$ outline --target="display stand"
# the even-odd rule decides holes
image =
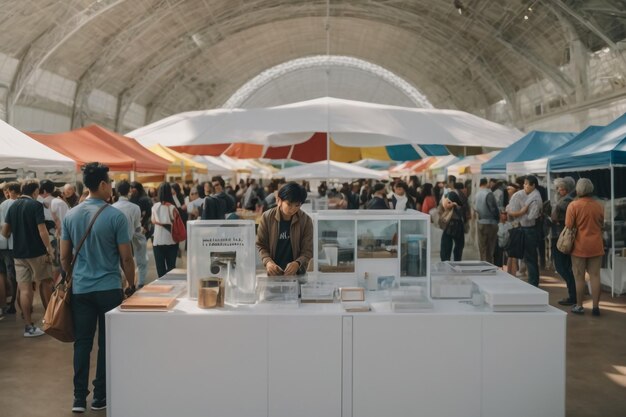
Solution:
[[[206,310],[199,309],[195,301],[183,297],[170,312],[124,312],[116,309],[106,314],[107,352],[107,412],[109,417],[212,416],[229,417],[290,416],[396,417],[416,416],[469,417],[476,416],[493,417],[564,416],[565,390],[565,313],[552,307],[542,312],[497,313],[488,304],[475,306],[464,300],[434,300],[432,308],[420,313],[394,313],[382,290],[365,293],[374,311],[366,313],[345,313],[338,302],[303,304],[297,309],[273,308],[269,306],[245,306]],[[499,279],[520,282],[515,278],[502,273]]]

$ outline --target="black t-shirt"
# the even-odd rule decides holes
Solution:
[[[43,205],[37,201],[27,197],[20,197],[12,204],[7,213],[6,221],[11,227],[14,244],[13,254],[14,258],[23,259],[39,257],[47,253],[46,247],[42,241],[39,234],[38,225],[45,223]]]
[[[291,220],[287,221],[281,219],[279,226],[279,233],[278,240],[276,248],[276,254],[274,262],[284,270],[289,263],[294,261],[293,256],[293,252],[291,244],[290,236],[290,232]]]

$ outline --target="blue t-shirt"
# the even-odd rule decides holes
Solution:
[[[116,289],[121,289],[120,260],[118,245],[130,242],[126,217],[121,211],[113,207],[107,207],[100,214],[78,255],[73,271],[73,293],[78,294]],[[63,221],[62,230],[62,240],[71,240],[74,251],[80,242],[92,218],[105,202],[99,199],[88,199],[69,211]]]

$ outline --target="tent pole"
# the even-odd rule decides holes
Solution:
[[[610,168],[611,192],[611,201],[610,199],[611,209],[610,211],[611,215],[611,250],[609,258],[608,258],[611,262],[611,294],[613,298],[615,295],[614,289],[615,283],[615,223],[614,225],[615,214],[614,210],[615,204],[615,188],[614,171],[614,167],[611,163]]]

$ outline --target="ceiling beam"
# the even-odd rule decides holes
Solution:
[[[7,112],[9,123],[13,123],[13,110],[21,95],[25,88],[36,73],[51,55],[76,33],[90,23],[106,12],[125,1],[126,0],[101,0],[93,2],[83,10],[73,15],[65,21],[52,26],[48,29],[32,42],[20,59],[18,69],[13,79],[7,98]]]

